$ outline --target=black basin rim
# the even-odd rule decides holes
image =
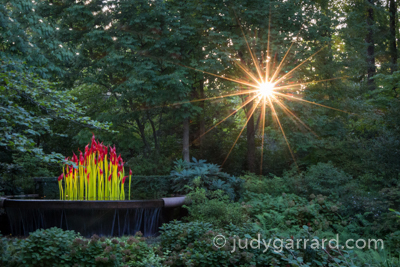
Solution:
[[[29,200],[9,199],[4,200],[4,208],[15,208],[38,209],[121,209],[144,208],[157,208],[164,207],[164,199],[144,200],[134,200],[112,201],[91,201],[69,200]]]

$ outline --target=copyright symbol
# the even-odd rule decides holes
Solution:
[[[213,241],[213,245],[218,248],[221,248],[225,246],[226,242],[226,238],[222,235],[218,235],[214,237]]]

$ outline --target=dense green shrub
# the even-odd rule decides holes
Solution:
[[[314,266],[334,266],[338,267],[345,266],[358,266],[353,252],[341,250],[334,246],[325,246],[325,249],[311,247],[311,242],[303,246],[295,247],[291,249],[288,243],[292,242],[296,244],[297,240],[301,239],[316,240],[322,245],[322,240],[315,236],[306,226],[299,230],[297,234],[292,236],[282,235],[265,235],[250,224],[238,227],[231,224],[221,228],[215,228],[210,223],[198,222],[182,223],[176,221],[172,223],[166,224],[162,227],[161,242],[159,253],[166,256],[164,264],[168,266]],[[225,239],[220,239],[221,243],[214,243],[217,236],[221,238],[222,235]],[[271,245],[267,250],[263,244],[262,240]],[[242,248],[239,248],[238,239],[242,239],[241,244]],[[258,246],[258,235],[260,238],[260,246]],[[214,244],[220,244],[219,248]],[[275,250],[273,247],[275,243]]]
[[[136,236],[116,238],[110,238],[100,237],[96,235],[89,239],[83,238],[78,234],[73,231],[64,231],[58,228],[42,229],[31,233],[27,239],[19,240],[11,240],[7,242],[8,245],[5,250],[2,259],[6,266],[30,266],[34,267],[39,266],[138,266],[160,266],[161,258],[154,254],[153,248],[148,246],[139,232]]]
[[[395,255],[399,255],[400,257],[400,230],[396,231],[387,235],[385,239],[386,243],[385,243],[388,249],[389,250]]]
[[[400,229],[396,231],[392,232],[386,236],[386,242],[391,250],[395,255],[399,255],[399,256],[400,258]],[[395,215],[398,218],[396,224],[397,222],[397,230],[400,223],[400,212],[390,209]],[[400,259],[399,257],[399,261],[400,261]],[[400,266],[400,262],[399,263]]]
[[[215,226],[222,227],[231,223],[238,225],[245,223],[248,219],[246,208],[246,205],[242,205],[236,202],[232,202],[226,194],[221,190],[211,191],[207,191],[203,188],[197,188],[188,194],[187,195],[186,200],[189,205],[183,206],[188,209],[189,216],[186,218],[190,221],[199,221],[211,223]]]
[[[74,239],[79,236],[73,231],[64,231],[58,228],[53,228],[45,230],[41,229],[31,233],[27,239],[15,240],[11,246],[9,246],[10,252],[10,261],[8,262],[9,266],[61,266],[71,262],[66,258],[69,253],[73,243]]]
[[[0,266],[5,265],[5,262],[8,262],[8,256],[9,256],[7,252],[8,248],[8,243],[6,239],[2,235],[0,231]]]
[[[325,163],[320,162],[316,165],[310,166],[307,170],[304,175],[304,180],[307,185],[308,193],[320,194],[325,195],[329,195],[333,194],[337,196],[343,195],[344,191],[344,185],[350,181],[353,178],[347,174],[343,171],[335,167],[331,162]]]
[[[386,250],[381,250],[377,251],[373,250],[368,250],[366,251],[356,251],[357,259],[357,266],[376,267],[400,267],[400,256],[395,257],[392,255]]]
[[[263,194],[247,193],[245,197],[249,210],[251,216],[256,219],[258,225],[265,231],[272,233],[291,231],[289,232],[297,231],[304,225],[306,225],[314,230],[326,230],[331,229],[333,224],[345,224],[345,223],[338,214],[341,204],[342,203],[334,203],[328,200],[327,197],[320,195],[311,195],[309,200],[298,196],[294,194],[286,194],[284,193],[280,196],[274,197],[267,194]]]
[[[385,236],[398,230],[398,226],[393,219],[393,216],[387,212],[387,208],[397,208],[399,204],[400,188],[397,181],[386,181],[388,185],[392,184],[392,186],[382,188],[382,182],[383,178],[371,173],[365,173],[359,177],[352,177],[333,165],[331,162],[310,166],[305,172],[298,173],[294,170],[285,174],[284,178],[286,182],[291,182],[295,187],[286,187],[293,193],[300,196],[308,198],[311,194],[328,196],[330,200],[341,201],[340,209],[337,213],[341,218],[350,225],[343,228],[338,223],[337,231],[344,231],[361,236],[370,235],[374,235]]]
[[[200,178],[200,183],[196,185],[207,190],[224,190],[232,200],[240,198],[240,194],[242,191],[243,180],[220,171],[220,166],[215,164],[210,164],[203,160],[197,160],[193,157],[192,162],[185,162],[182,160],[175,161],[175,167],[171,174],[174,184],[173,188],[177,193],[187,194],[190,190],[189,188],[195,186],[194,182],[196,178]]]
[[[395,226],[387,213],[387,208],[398,208],[400,204],[400,179],[393,179],[385,181],[383,177],[370,172],[365,173],[358,177],[353,177],[336,167],[330,162],[327,163],[319,163],[310,167],[305,171],[300,173],[295,169],[285,172],[282,185],[276,185],[277,191],[282,192],[282,186],[287,190],[286,193],[293,193],[303,197],[307,197],[312,194],[316,195],[320,194],[327,196],[331,199],[339,200],[342,204],[340,212],[340,216],[347,217],[351,220],[355,218],[357,214],[361,214],[370,224],[376,224],[381,226],[376,228],[372,231],[383,231],[383,235],[396,230]],[[273,196],[274,193],[267,192]]]
[[[398,184],[395,186],[390,187],[386,187],[381,190],[380,191],[380,197],[385,199],[387,204],[387,206],[397,209],[400,208],[400,174],[399,172]],[[397,215],[400,216],[400,213],[398,212],[397,211]],[[394,210],[392,209],[391,209],[392,211]]]
[[[333,195],[337,197],[340,197],[347,193],[346,186],[352,179],[352,177],[341,170],[335,167],[331,162],[325,163],[320,163],[308,167],[306,171],[299,173],[297,169],[293,169],[285,172],[283,177],[286,182],[290,181],[294,185],[289,192],[295,192],[300,195],[307,196],[311,194],[320,194],[328,196]]]
[[[34,182],[32,177],[50,177],[55,176],[53,172],[48,169],[55,165],[53,164],[45,163],[39,158],[29,154],[15,153],[12,156],[14,164],[9,164],[2,162],[0,164],[0,194],[9,195],[26,194],[30,194],[34,192]]]
[[[256,222],[258,228],[263,231],[270,234],[291,235],[298,233],[301,229],[303,225],[307,225],[312,232],[321,238],[330,238],[339,233],[342,240],[350,239],[369,238],[383,238],[386,250],[394,255],[400,255],[400,233],[393,214],[387,213],[378,215],[371,212],[363,214],[353,214],[350,216],[342,216],[343,210],[343,205],[339,202],[330,201],[330,198],[320,195],[311,195],[308,199],[292,194],[286,194],[276,197],[266,194],[257,194],[248,192],[245,196],[247,209],[251,218]]]
[[[286,180],[280,177],[272,175],[269,177],[257,175],[249,172],[239,177],[244,180],[244,189],[250,192],[262,194],[266,193],[272,195],[279,195],[283,193],[292,191],[293,184],[291,180]]]
[[[250,226],[238,227],[231,224],[221,229],[216,229],[211,223],[197,222],[184,223],[177,221],[168,224],[164,224],[162,228],[160,253],[168,253],[164,263],[167,266],[257,266],[263,266],[268,264],[270,256],[263,255],[254,249],[243,251],[238,251],[231,253],[233,246],[233,235],[239,236],[250,235],[257,236],[257,231]],[[213,245],[213,240],[216,235],[224,235],[227,239],[227,244],[223,248],[219,249]]]

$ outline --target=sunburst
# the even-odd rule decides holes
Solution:
[[[269,82],[264,82],[266,83],[262,83],[259,87],[259,91],[262,96],[270,97],[271,96],[274,94],[274,84]]]
[[[282,90],[306,89],[306,85],[321,82],[347,78],[346,76],[342,77],[298,83],[281,85],[285,80],[289,80],[293,73],[326,47],[326,45],[321,48],[281,77],[278,76],[283,67],[294,42],[290,46],[276,69],[273,72],[271,68],[270,43],[270,28],[268,32],[267,52],[266,50],[267,59],[263,62],[265,66],[261,66],[245,35],[240,23],[239,23],[243,37],[246,43],[253,64],[257,72],[252,71],[238,60],[233,59],[233,63],[236,64],[248,79],[242,79],[225,75],[220,75],[180,64],[176,64],[186,68],[201,72],[205,74],[236,83],[247,88],[238,92],[215,97],[206,98],[172,104],[177,105],[185,103],[218,99],[228,97],[244,95],[249,95],[238,108],[215,124],[192,142],[194,142],[201,138],[206,134],[235,114],[253,101],[253,106],[248,112],[247,119],[235,141],[226,156],[222,164],[224,165],[244,130],[249,120],[258,107],[261,109],[261,132],[262,130],[260,173],[262,173],[264,141],[264,134],[266,114],[266,109],[269,108],[284,139],[292,157],[297,167],[295,157],[279,117],[276,110],[277,105],[296,125],[300,124],[316,136],[312,129],[308,126],[290,110],[281,99],[288,99],[315,105],[351,114],[345,111],[314,102],[290,95],[284,94]],[[301,29],[296,36],[298,38]]]

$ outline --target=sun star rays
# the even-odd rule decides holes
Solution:
[[[289,90],[304,90],[306,85],[322,82],[347,78],[347,76],[313,81],[299,82],[291,84],[282,84],[283,82],[292,78],[292,74],[307,62],[328,46],[324,46],[283,75],[282,76],[281,72],[286,63],[290,51],[298,39],[301,29],[297,34],[275,70],[273,70],[277,61],[271,60],[270,41],[270,27],[268,27],[268,35],[267,50],[262,55],[262,64],[256,54],[251,47],[247,39],[242,27],[238,21],[252,63],[247,66],[239,60],[232,58],[233,63],[244,73],[243,78],[231,77],[227,75],[221,75],[179,64],[180,66],[235,83],[242,87],[240,91],[223,95],[171,104],[174,105],[180,105],[185,103],[214,100],[229,97],[248,95],[241,105],[227,116],[216,123],[191,143],[195,142],[232,116],[236,114],[252,102],[252,107],[247,111],[246,120],[237,137],[226,156],[222,164],[224,165],[247,125],[251,117],[259,108],[261,113],[260,115],[261,125],[259,126],[261,133],[261,149],[260,174],[262,174],[263,159],[265,136],[265,125],[267,110],[268,108],[281,133],[295,164],[297,165],[295,156],[283,127],[275,106],[278,106],[299,128],[303,127],[317,137],[319,136],[295,114],[288,107],[282,100],[289,99],[296,102],[301,102],[351,114],[351,113],[335,108],[303,99],[292,95],[288,95],[282,92]],[[254,73],[250,68],[251,64],[255,70]],[[263,58],[266,53],[266,59]]]

